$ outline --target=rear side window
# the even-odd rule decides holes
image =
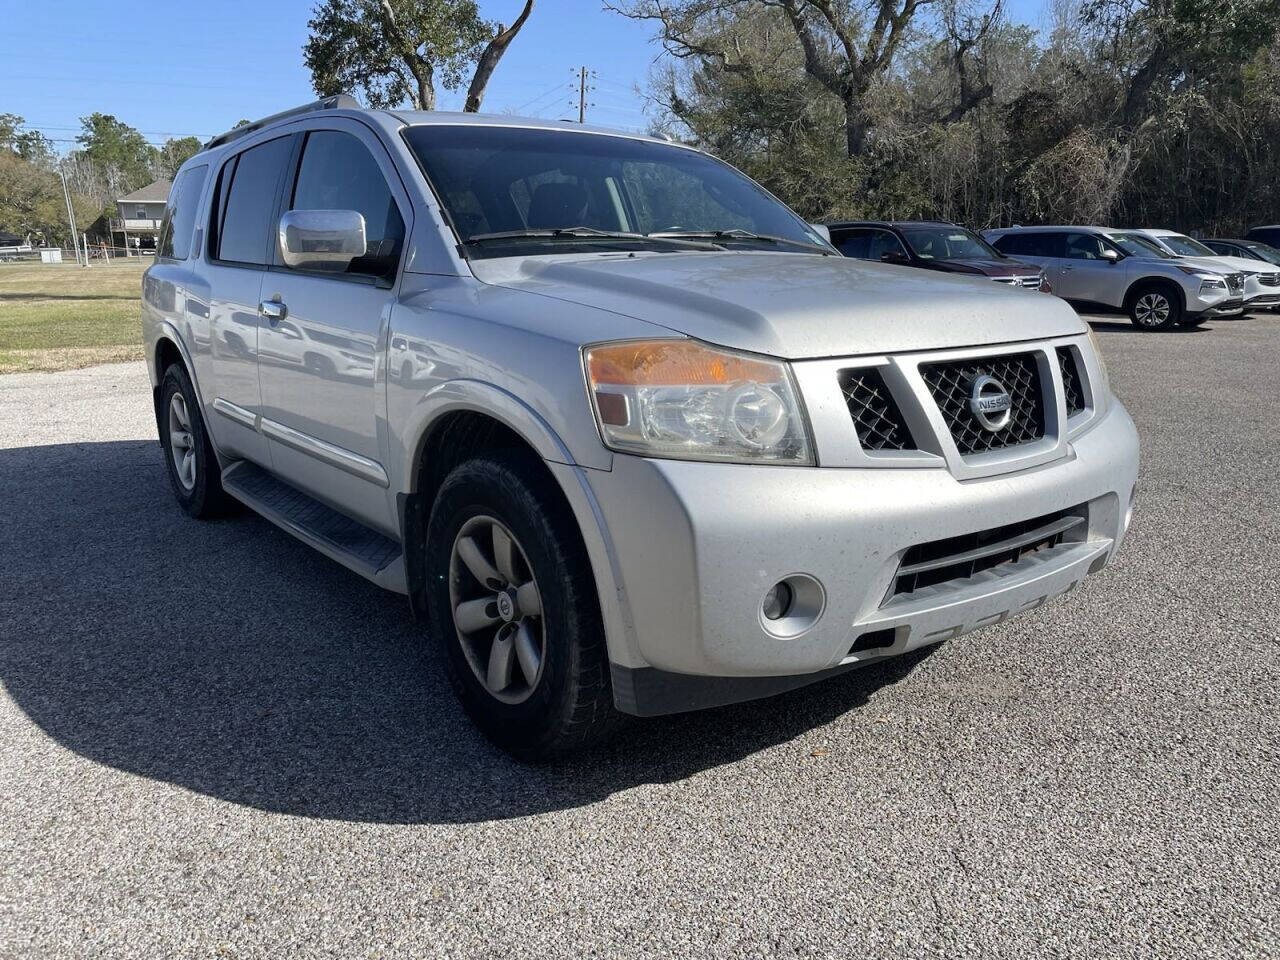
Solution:
[[[870,259],[869,254],[870,234],[866,231],[851,231],[841,236],[837,236],[835,244],[840,251],[845,257],[861,259]]]
[[[404,237],[404,223],[381,169],[366,147],[353,135],[338,131],[316,131],[308,133],[289,210],[355,210],[365,218],[367,255],[352,262],[347,272],[379,276],[395,271]]]
[[[187,259],[191,251],[192,235],[196,217],[196,209],[208,171],[207,165],[199,165],[185,170],[171,188],[164,214],[158,246],[158,256],[179,260]]]
[[[1019,255],[1050,258],[1062,258],[1066,257],[1065,244],[1065,235],[1060,233],[1025,233],[1023,234],[1007,234],[997,239],[993,245],[1001,252],[1013,256]]]
[[[268,261],[273,216],[280,179],[292,147],[292,137],[285,136],[254,147],[240,154],[223,168],[220,185],[220,195],[223,199],[216,214],[220,220],[216,234],[216,257],[221,260],[241,263],[265,265]]]

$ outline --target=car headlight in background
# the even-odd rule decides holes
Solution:
[[[1195,274],[1201,281],[1200,292],[1203,294],[1226,291],[1228,286],[1223,278],[1206,274]]]
[[[1040,274],[1039,292],[1052,294],[1053,292],[1051,285],[1046,272],[1042,270]]]
[[[726,350],[691,340],[670,339],[599,344],[584,349],[585,368],[593,407],[605,444],[613,450],[650,457],[811,465],[815,462],[806,424],[788,364],[768,358]]]

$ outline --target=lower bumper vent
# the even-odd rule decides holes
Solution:
[[[1055,547],[1063,543],[1082,541],[1087,530],[1087,506],[1083,506],[1000,527],[913,546],[905,554],[896,574],[889,599],[927,587],[969,578],[1005,563],[1015,562],[1035,552]]]

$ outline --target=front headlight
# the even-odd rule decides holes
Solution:
[[[584,364],[594,411],[605,445],[616,451],[663,458],[814,465],[807,427],[788,364],[779,360],[725,350],[691,340],[654,340],[599,344],[584,349]]]

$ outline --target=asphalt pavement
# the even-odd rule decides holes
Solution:
[[[0,957],[1083,957],[1280,957],[1280,315],[1152,335],[1117,322],[1097,326],[1114,385],[1142,432],[1143,460],[1136,525],[1117,563],[1048,608],[914,656],[764,702],[633,724],[606,750],[545,768],[522,767],[488,745],[464,719],[406,606],[250,514],[206,525],[186,518],[171,500],[141,364],[0,379]]]

